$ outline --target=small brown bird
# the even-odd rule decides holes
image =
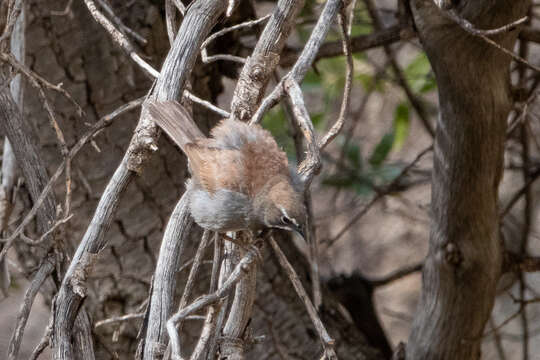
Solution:
[[[192,177],[188,184],[190,195],[189,204],[191,213],[196,223],[206,229],[218,232],[249,230],[256,232],[270,228],[278,228],[296,232],[303,236],[306,217],[301,183],[295,171],[289,168],[286,155],[278,146],[271,134],[258,125],[251,126],[239,121],[228,119],[222,120],[211,132],[211,137],[207,138],[200,130],[185,109],[178,102],[169,101],[165,102],[150,102],[146,105],[153,120],[168,134],[187,156]]]

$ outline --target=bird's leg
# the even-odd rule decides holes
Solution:
[[[229,241],[235,244],[240,247],[240,248],[246,252],[251,251],[249,250],[253,251],[257,254],[257,258],[260,263],[264,262],[263,261],[263,257],[261,252],[259,248],[253,244],[253,241],[248,241],[247,243],[245,242],[240,239],[236,239],[231,237],[226,234],[220,234],[224,240]],[[256,238],[250,231],[248,236],[249,236],[250,240],[254,239]],[[260,236],[258,238],[266,239],[266,234],[264,238]]]
[[[222,239],[230,242],[235,244],[244,250],[248,251],[247,250],[247,248],[246,244],[241,241],[241,240],[231,237],[224,233],[220,233],[220,235],[222,238]]]
[[[267,240],[271,234],[272,230],[271,228],[266,228],[261,231],[260,232],[257,237],[264,240]],[[253,237],[255,237],[254,235]]]

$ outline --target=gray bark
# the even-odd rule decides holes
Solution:
[[[479,38],[468,34],[441,13],[432,0],[417,0],[411,2],[415,22],[421,40],[437,78],[440,107],[440,115],[437,126],[434,153],[434,169],[432,183],[432,217],[429,252],[424,266],[422,295],[407,347],[407,358],[416,360],[427,359],[478,359],[484,326],[492,310],[497,283],[500,276],[503,250],[499,237],[498,186],[502,173],[506,121],[511,105],[509,67],[511,58]],[[525,15],[529,1],[486,0],[482,1],[461,1],[456,10],[459,15],[471,22],[479,29],[489,29],[502,26]],[[512,30],[493,37],[500,45],[512,50],[519,30]]]

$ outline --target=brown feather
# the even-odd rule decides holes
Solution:
[[[186,145],[205,137],[184,107],[175,101],[148,101],[145,106],[148,110],[150,115],[159,127],[163,129],[176,144],[186,153]]]
[[[247,190],[244,160],[240,151],[228,149],[220,149],[213,147],[207,147],[203,146],[202,141],[197,144],[188,144],[186,148],[186,153],[189,159],[193,178],[197,181],[199,185],[207,191],[213,194],[217,189],[226,189],[246,194]]]

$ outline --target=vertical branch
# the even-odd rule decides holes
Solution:
[[[208,354],[213,354],[212,349],[214,348],[213,343],[216,336],[216,329],[218,325],[219,316],[223,305],[226,305],[226,301],[221,301],[214,305],[212,305],[208,308],[204,326],[196,346],[191,357],[191,360],[205,360]],[[218,282],[219,270],[221,262],[222,243],[218,233],[214,233],[214,248],[213,261],[209,293],[215,292],[217,288]]]
[[[520,249],[520,256],[526,257],[527,253],[528,241],[532,223],[532,214],[533,194],[530,187],[526,187],[524,198],[525,204],[523,210],[523,226],[521,230]],[[530,171],[529,137],[528,130],[528,114],[524,110],[520,131],[520,139],[522,150],[521,156],[522,160],[522,173],[523,183],[526,184],[531,180]],[[523,338],[522,345],[522,360],[529,360],[529,323],[527,313],[527,307],[525,306],[522,311],[520,316],[521,320]],[[525,295],[527,286],[526,282],[525,273],[520,272],[519,277],[519,286],[520,300],[525,300]],[[518,70],[519,82],[518,86],[521,88],[526,88],[526,69],[523,64],[519,64]],[[521,40],[519,44],[519,54],[522,58],[526,58],[528,51],[528,45],[527,41]]]
[[[177,204],[171,215],[164,234],[162,241],[151,290],[150,301],[145,318],[145,322],[147,325],[145,336],[142,345],[142,352],[145,359],[160,359],[164,354],[166,347],[166,341],[167,337],[165,327],[166,322],[173,311],[174,300],[173,296],[176,285],[176,272],[180,265],[180,260],[187,241],[189,237],[193,221],[190,216],[188,207],[189,193],[186,191]]]
[[[335,341],[331,338],[319,317],[315,308],[309,298],[298,276],[275,240],[271,235],[269,239],[271,245],[281,266],[286,273],[299,297],[302,300],[315,327],[322,343],[325,355],[328,360],[337,360],[337,355],[335,354],[334,347]]]
[[[29,189],[33,202],[37,203],[41,193],[46,186],[49,180],[44,162],[41,157],[36,135],[27,120],[23,118],[20,109],[6,86],[0,90],[0,125],[13,147],[13,151]],[[44,199],[43,204],[37,213],[38,230],[44,234],[54,222],[56,215],[56,200],[53,193],[49,192]],[[84,339],[85,349],[79,348],[81,358],[87,359],[94,356],[91,340],[91,333],[89,325],[81,323],[78,329],[79,339]],[[21,313],[18,325],[22,333],[27,318]],[[5,83],[7,79],[7,69],[3,67],[0,76],[1,82]],[[55,255],[54,260],[58,264],[57,270],[62,268],[63,257]],[[65,249],[57,248],[55,254],[63,254]],[[28,296],[35,296],[35,292],[29,291]],[[53,235],[47,237],[49,245]],[[19,53],[25,48],[20,45]],[[11,30],[6,28],[5,36],[8,30],[11,35]],[[21,31],[25,28],[21,22]],[[76,346],[81,345],[81,342],[77,342]],[[64,275],[60,272],[59,276]],[[28,301],[33,300],[29,297]],[[46,262],[41,265],[45,266]]]
[[[209,230],[205,230],[196,252],[182,295],[178,307],[177,311],[181,311],[187,304],[193,290],[197,276],[199,273],[199,269],[203,259],[205,251],[210,241],[211,232]],[[176,325],[178,332],[182,332],[183,321],[179,320]],[[170,353],[170,349],[166,349],[165,357],[167,360]],[[174,220],[173,222],[174,226],[175,224]],[[188,197],[189,195],[185,196]]]
[[[50,258],[46,258],[34,276],[28,288],[25,293],[24,298],[18,313],[16,322],[16,326],[11,337],[8,350],[8,359],[13,360],[17,359],[25,327],[35,298],[39,290],[46,279],[50,275],[54,269],[54,264]]]
[[[2,162],[2,170],[1,174],[2,178],[0,188],[0,236],[7,230],[7,226],[12,209],[14,200],[12,195],[17,176],[17,166],[12,146],[6,136],[4,143]],[[23,62],[25,54],[25,12],[23,7],[19,16],[16,20],[11,38],[11,52],[19,61]],[[22,75],[17,74],[10,84],[10,89],[13,97],[21,112],[23,107],[23,88],[21,80]],[[0,290],[7,298],[10,284],[10,277],[9,270],[6,258],[0,259]]]
[[[437,126],[433,162],[430,245],[423,272],[422,296],[414,319],[407,349],[407,358],[420,360],[434,358],[479,359],[483,330],[492,310],[502,266],[502,249],[499,232],[498,187],[503,171],[503,159],[507,117],[511,108],[509,89],[510,57],[480,37],[469,33],[448,17],[430,0],[413,0],[411,5],[416,27],[437,79],[440,108],[440,115]],[[528,7],[528,0],[508,2],[481,1],[460,3],[459,12],[479,28],[502,26],[524,15]],[[503,49],[512,49],[519,31],[503,31],[492,37]]]
[[[303,6],[305,0],[279,0],[254,49],[243,68],[238,81],[231,104],[231,117],[236,120],[249,121],[254,113],[263,95],[271,75],[277,67],[283,47],[295,23],[295,20]]]

